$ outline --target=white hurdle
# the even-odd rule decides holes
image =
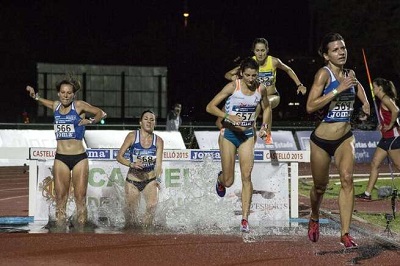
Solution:
[[[298,162],[309,162],[309,151],[289,151],[255,150],[255,165],[253,171],[253,183],[259,192],[275,190],[275,199],[262,199],[260,195],[253,194],[254,210],[255,217],[258,211],[261,218],[267,214],[271,216],[276,210],[278,218],[287,220],[299,217],[298,208]],[[185,171],[197,170],[205,165],[207,160],[212,160],[204,178],[216,179],[217,170],[220,169],[220,155],[218,150],[165,150],[163,155],[164,171],[162,177],[160,201],[173,197],[177,197],[176,188],[183,185],[185,177]],[[54,158],[54,149],[48,148],[30,148],[29,167],[29,216],[33,216],[35,220],[47,219],[49,213],[39,213],[46,209],[44,205],[48,204],[42,196],[40,189],[40,182],[50,174],[48,167]],[[118,164],[115,159],[118,149],[88,149],[91,171],[99,168],[109,179],[112,171],[117,171],[125,178],[126,169]],[[101,187],[93,187],[89,186],[88,197],[99,199],[103,197],[105,185]],[[241,187],[240,175],[234,179],[236,184],[229,190],[232,198],[235,197],[236,203],[238,198],[234,196]],[[90,176],[96,176],[94,171]],[[176,170],[175,175],[171,170]],[[177,202],[181,199],[173,199]],[[211,186],[209,190],[213,193]],[[289,206],[285,203],[287,199]],[[47,161],[46,165],[42,161]],[[271,181],[271,177],[276,179]],[[239,167],[237,162],[236,169]],[[265,183],[272,182],[270,185]]]

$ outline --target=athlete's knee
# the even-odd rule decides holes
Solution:
[[[341,176],[340,181],[341,179],[341,187],[344,189],[351,189],[353,186],[353,178],[352,173],[348,172],[344,172],[339,176]]]
[[[327,184],[315,184],[314,187],[314,192],[317,194],[323,194],[325,193],[327,188]]]
[[[232,186],[233,184],[234,183],[232,178],[228,179],[227,181],[223,182],[223,185],[228,188]]]
[[[352,171],[344,170],[342,171],[340,171],[340,179],[342,183],[346,183],[351,184],[353,183],[353,175]]]
[[[219,181],[222,185],[226,187],[230,187],[232,186],[234,182],[234,178],[233,173],[222,173],[219,177]]]
[[[251,175],[250,174],[248,175],[242,175],[241,180],[242,180],[242,184],[245,185],[251,185],[252,183],[251,179]]]
[[[147,205],[146,209],[148,213],[154,213],[157,207],[157,202],[149,202]]]
[[[77,194],[75,195],[75,199],[77,206],[78,204],[81,205],[85,205],[86,201],[86,193],[82,194]]]
[[[276,108],[279,104],[280,102],[280,98],[278,97],[272,97],[274,98],[270,98],[269,100],[271,108],[272,109]]]
[[[66,204],[66,203],[68,199],[68,194],[65,192],[58,191],[55,195],[55,197],[56,201],[60,203],[61,204]]]

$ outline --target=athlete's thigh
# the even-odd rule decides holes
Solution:
[[[334,155],[335,159],[335,163],[340,173],[345,172],[353,174],[354,163],[355,161],[355,148],[354,146],[355,140],[354,136],[351,137],[343,141],[337,149]]]
[[[155,205],[158,201],[158,188],[157,181],[153,180],[155,181],[151,181],[149,184],[148,183],[142,192],[146,201],[147,204],[151,204]]]
[[[242,173],[247,173],[251,172],[252,169],[254,164],[254,138],[252,137],[250,138],[249,138],[239,146],[238,151],[240,168]]]
[[[126,204],[128,205],[137,204],[140,198],[140,192],[137,188],[137,187],[132,184],[128,182],[125,182],[125,196]]]
[[[372,163],[376,166],[380,166],[380,165],[387,156],[389,154],[390,157],[390,151],[389,153],[387,152],[383,149],[379,147],[377,147],[375,151],[372,159]],[[399,156],[400,156],[400,150],[398,150],[399,154]]]
[[[86,158],[77,163],[74,167],[72,171],[72,178],[75,192],[84,193],[86,193],[86,191],[88,184],[88,171],[89,173],[88,159]]]
[[[271,109],[273,109],[277,107],[279,105],[280,101],[280,96],[278,95],[268,95],[268,99],[270,103],[271,107]]]
[[[331,156],[324,150],[313,142],[311,140],[310,143],[310,160],[311,170],[314,182],[314,183],[319,184],[327,184],[327,183],[329,179],[329,172],[331,160]]]
[[[70,170],[67,165],[63,162],[57,159],[54,160],[53,170],[55,186],[56,191],[57,190],[69,188],[69,186],[71,179],[71,174]]]
[[[223,138],[220,142],[220,153],[222,165],[222,171],[230,176],[232,175],[233,177],[235,163],[236,155],[237,150],[235,145],[231,142],[225,138]]]
[[[400,170],[400,149],[397,149],[393,150],[389,150],[388,153],[390,157],[390,158],[398,170]]]

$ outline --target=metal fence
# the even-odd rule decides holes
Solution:
[[[38,70],[37,75],[39,93],[42,97],[52,99],[57,99],[57,92],[55,89],[56,82],[64,78],[67,74],[71,74],[81,82],[82,90],[77,97],[101,108],[108,114],[108,118],[121,119],[139,117],[142,111],[148,109],[152,110],[161,118],[165,118],[168,110],[167,105],[167,69],[164,67],[145,67],[123,66],[70,65],[46,64],[41,63],[37,65]],[[52,111],[40,105],[38,112],[38,117],[52,117]]]

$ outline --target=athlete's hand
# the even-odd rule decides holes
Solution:
[[[26,89],[29,93],[30,97],[35,98],[36,95],[35,92],[34,88],[30,86],[27,86]]]
[[[392,126],[385,124],[383,126],[383,131],[385,132],[391,129],[393,126]]]
[[[143,161],[141,159],[137,159],[134,164],[134,168],[137,169],[141,169],[139,170],[143,169]]]
[[[301,91],[302,95],[305,95],[307,91],[307,89],[304,85],[300,85],[302,86],[299,86],[297,90],[297,94],[299,94]]]
[[[354,86],[355,87],[357,86],[359,82],[358,81],[355,77],[349,76],[347,77],[341,82],[339,87],[342,86],[342,90],[341,88],[340,92],[347,90],[352,87]]]
[[[262,126],[259,131],[259,137],[263,139],[264,138],[269,134],[272,133],[269,131],[271,130],[266,127],[266,126]]]
[[[365,114],[369,116],[370,114],[370,107],[369,103],[364,103],[362,106],[362,110]]]
[[[228,115],[228,116],[225,120],[231,123],[236,126],[239,125],[240,125],[241,121],[242,123],[243,118],[239,116],[235,115]]]
[[[89,119],[88,119],[84,118],[86,119],[81,119],[78,124],[79,126],[92,124],[92,121]]]

